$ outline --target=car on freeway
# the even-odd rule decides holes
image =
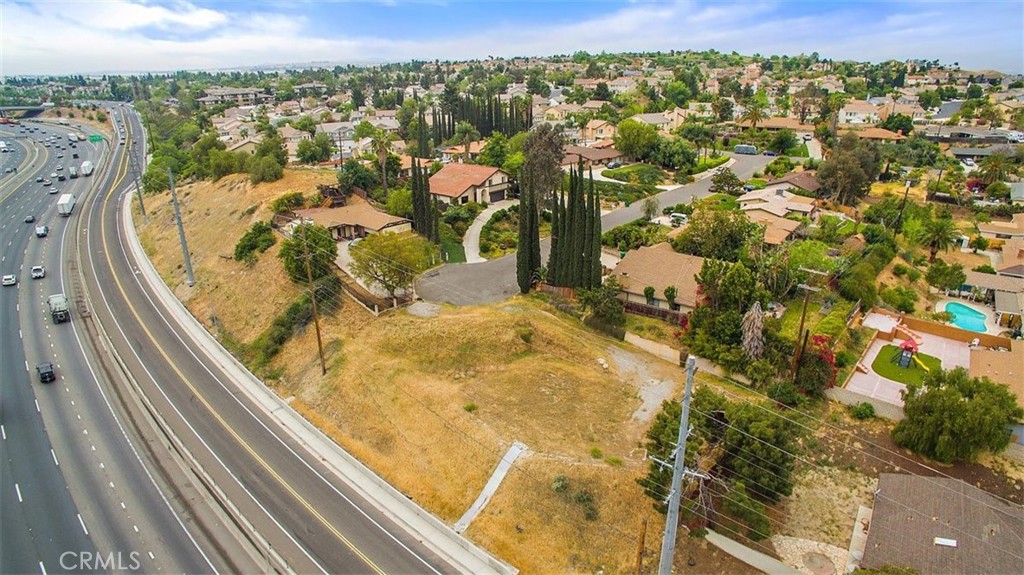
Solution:
[[[42,183],[44,187],[53,185],[52,184],[52,181],[49,179],[44,179],[42,182]]]
[[[63,170],[63,166],[61,165],[57,165],[55,169],[57,171],[61,171]]]
[[[36,226],[35,233],[37,237],[46,237],[49,231],[48,226],[44,225],[40,226]]]
[[[57,158],[59,159],[64,158],[64,154],[63,153],[59,153],[58,155],[57,153]]]
[[[36,368],[40,382],[45,383],[53,382],[56,378],[53,364],[49,362],[38,363]]]
[[[44,180],[43,176],[38,176],[35,181],[38,183],[40,183],[44,181]]]
[[[61,174],[57,176],[58,181],[64,181],[66,180],[66,176],[63,174]]]
[[[4,286],[11,286],[16,285],[17,281],[17,276],[13,274],[5,274],[0,282]]]
[[[54,179],[56,178],[58,174],[56,172],[52,172],[50,176],[50,179]]]
[[[45,267],[38,265],[31,268],[31,275],[32,279],[40,279],[45,277]]]
[[[6,168],[5,169],[5,173],[12,173],[14,168],[8,167]]]
[[[59,193],[59,191],[56,187],[52,186],[51,186],[48,191],[48,193],[52,195],[55,194]]]
[[[33,215],[29,215],[25,216],[24,221],[26,223],[31,223],[35,222],[35,216]]]

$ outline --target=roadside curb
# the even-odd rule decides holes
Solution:
[[[412,501],[365,466],[295,411],[224,349],[220,344],[191,314],[163,281],[142,248],[131,215],[131,194],[125,194],[121,211],[128,237],[128,245],[138,265],[140,274],[188,337],[201,346],[204,354],[215,364],[231,376],[231,383],[313,457],[325,465],[342,481],[367,501],[439,556],[447,560],[461,572],[469,574],[492,573],[506,575],[518,574],[518,569],[499,560],[460,535],[433,515]]]

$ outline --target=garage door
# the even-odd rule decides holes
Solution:
[[[505,190],[499,191],[493,191],[489,193],[489,202],[492,203],[504,200],[505,198]]]

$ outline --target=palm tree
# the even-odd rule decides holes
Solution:
[[[373,132],[371,138],[371,148],[377,156],[381,171],[383,189],[387,192],[387,171],[386,166],[388,157],[392,149],[390,134],[381,128],[376,128]]]
[[[469,158],[469,151],[471,142],[477,141],[481,137],[479,131],[470,123],[466,121],[459,121],[455,128],[455,140],[464,145],[464,154],[463,163],[467,162]]]
[[[928,247],[930,253],[929,262],[935,262],[938,250],[948,251],[959,235],[959,231],[956,227],[952,219],[939,217],[932,219],[926,223],[921,235],[921,243]]]
[[[1012,163],[1009,157],[1004,154],[997,153],[989,156],[982,161],[979,168],[979,174],[982,181],[986,184],[990,184],[1005,181],[1009,173],[1012,169]]]
[[[746,107],[740,119],[743,121],[749,122],[751,126],[751,130],[755,130],[758,123],[768,118],[767,109],[767,104],[761,100],[753,97],[746,105]]]

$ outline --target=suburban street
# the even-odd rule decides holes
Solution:
[[[500,258],[480,263],[466,264],[446,264],[421,276],[416,285],[417,294],[426,301],[459,305],[483,304],[503,300],[519,292],[515,274],[515,253]],[[659,193],[655,196],[662,207],[682,203],[688,203],[694,199],[708,197],[711,184],[709,177]],[[642,214],[642,202],[636,202],[629,206],[617,209],[602,216],[602,230],[606,231],[639,218]],[[735,160],[732,170],[742,179],[750,178],[754,172],[762,169],[774,158],[758,155],[731,155]],[[542,258],[546,258],[550,247],[549,240],[543,240],[541,244]]]

